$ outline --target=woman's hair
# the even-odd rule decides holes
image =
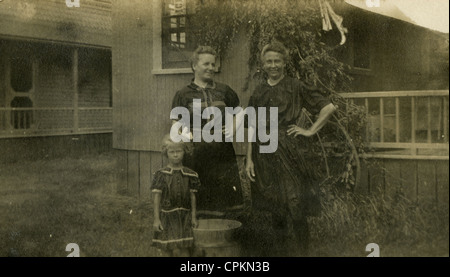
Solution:
[[[162,154],[167,157],[167,153],[168,149],[172,146],[182,146],[185,153],[186,154],[190,155],[192,152],[192,147],[191,143],[187,142],[179,141],[181,142],[175,142],[171,139],[170,134],[166,134],[168,135],[165,135],[162,141]]]
[[[193,53],[190,59],[191,66],[192,70],[194,70],[193,68],[195,64],[199,61],[199,55],[202,54],[210,54],[216,57],[217,55],[217,53],[212,47],[208,46],[199,46]]]
[[[267,52],[271,51],[279,53],[283,56],[284,62],[286,62],[287,63],[289,55],[289,51],[288,50],[281,42],[277,41],[272,41],[272,42],[264,46],[261,52],[261,56],[260,57],[261,61],[264,61],[264,56]]]

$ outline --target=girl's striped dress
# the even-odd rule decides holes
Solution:
[[[151,188],[152,193],[161,193],[161,208],[160,217],[163,230],[158,232],[154,230],[152,242],[153,246],[163,249],[170,250],[177,248],[191,247],[193,244],[193,235],[191,217],[191,206],[190,193],[198,190],[200,183],[197,173],[186,167],[179,170],[175,170],[169,167],[167,167],[157,171],[154,176]]]

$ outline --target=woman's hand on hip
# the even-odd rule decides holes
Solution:
[[[304,137],[309,137],[315,134],[311,131],[300,127],[296,125],[289,125],[289,129],[287,130],[287,134],[290,135],[294,135],[294,137],[297,137],[299,135],[306,136]]]

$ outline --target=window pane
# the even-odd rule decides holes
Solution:
[[[400,124],[399,126],[400,130],[400,142],[411,142],[411,129],[412,123],[411,118],[412,120],[411,109],[411,98],[409,97],[400,97],[399,100],[399,108],[400,120],[399,118]]]
[[[170,23],[171,28],[177,28],[177,18],[170,18],[170,19],[171,25]]]
[[[182,15],[186,14],[186,1],[184,0],[168,0],[164,1],[164,9],[163,11],[165,16],[169,15],[170,16],[178,15]]]
[[[395,98],[391,97],[387,97],[383,99],[384,109],[384,114],[387,115],[395,115]]]
[[[379,115],[380,113],[380,107],[379,102],[380,104],[380,98],[370,98],[368,99],[369,105],[369,114],[374,115]]]
[[[416,116],[416,142],[427,143],[428,119],[427,98],[425,97],[416,97],[416,108],[415,112]]]
[[[441,97],[432,97],[430,100],[430,108],[431,122],[430,120],[431,126],[430,125],[431,133],[431,142],[434,143],[444,142],[443,137],[444,130],[443,129],[444,116],[443,109],[443,98]]]
[[[380,125],[381,127],[380,120],[380,107],[379,102],[380,102],[379,98],[370,98],[368,99],[369,105],[369,115],[368,119],[369,133],[369,141],[374,142],[380,142]]]
[[[383,128],[384,137],[384,141],[387,142],[395,142],[396,140],[396,123],[395,98],[391,97],[385,97],[387,98],[383,98],[383,105],[384,109],[383,111],[384,115],[383,122],[384,130]]]
[[[172,33],[171,36],[171,42],[177,42],[178,41],[177,36],[177,34],[176,33]]]

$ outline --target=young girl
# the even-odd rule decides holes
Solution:
[[[171,140],[169,135],[166,135],[163,140],[162,154],[169,160],[167,166],[159,170],[155,173],[151,187],[154,203],[153,245],[159,248],[169,256],[190,256],[190,251],[193,244],[193,236],[192,227],[197,227],[196,210],[196,193],[200,185],[198,174],[182,164],[183,156],[191,152],[188,144],[182,142],[176,143]]]

